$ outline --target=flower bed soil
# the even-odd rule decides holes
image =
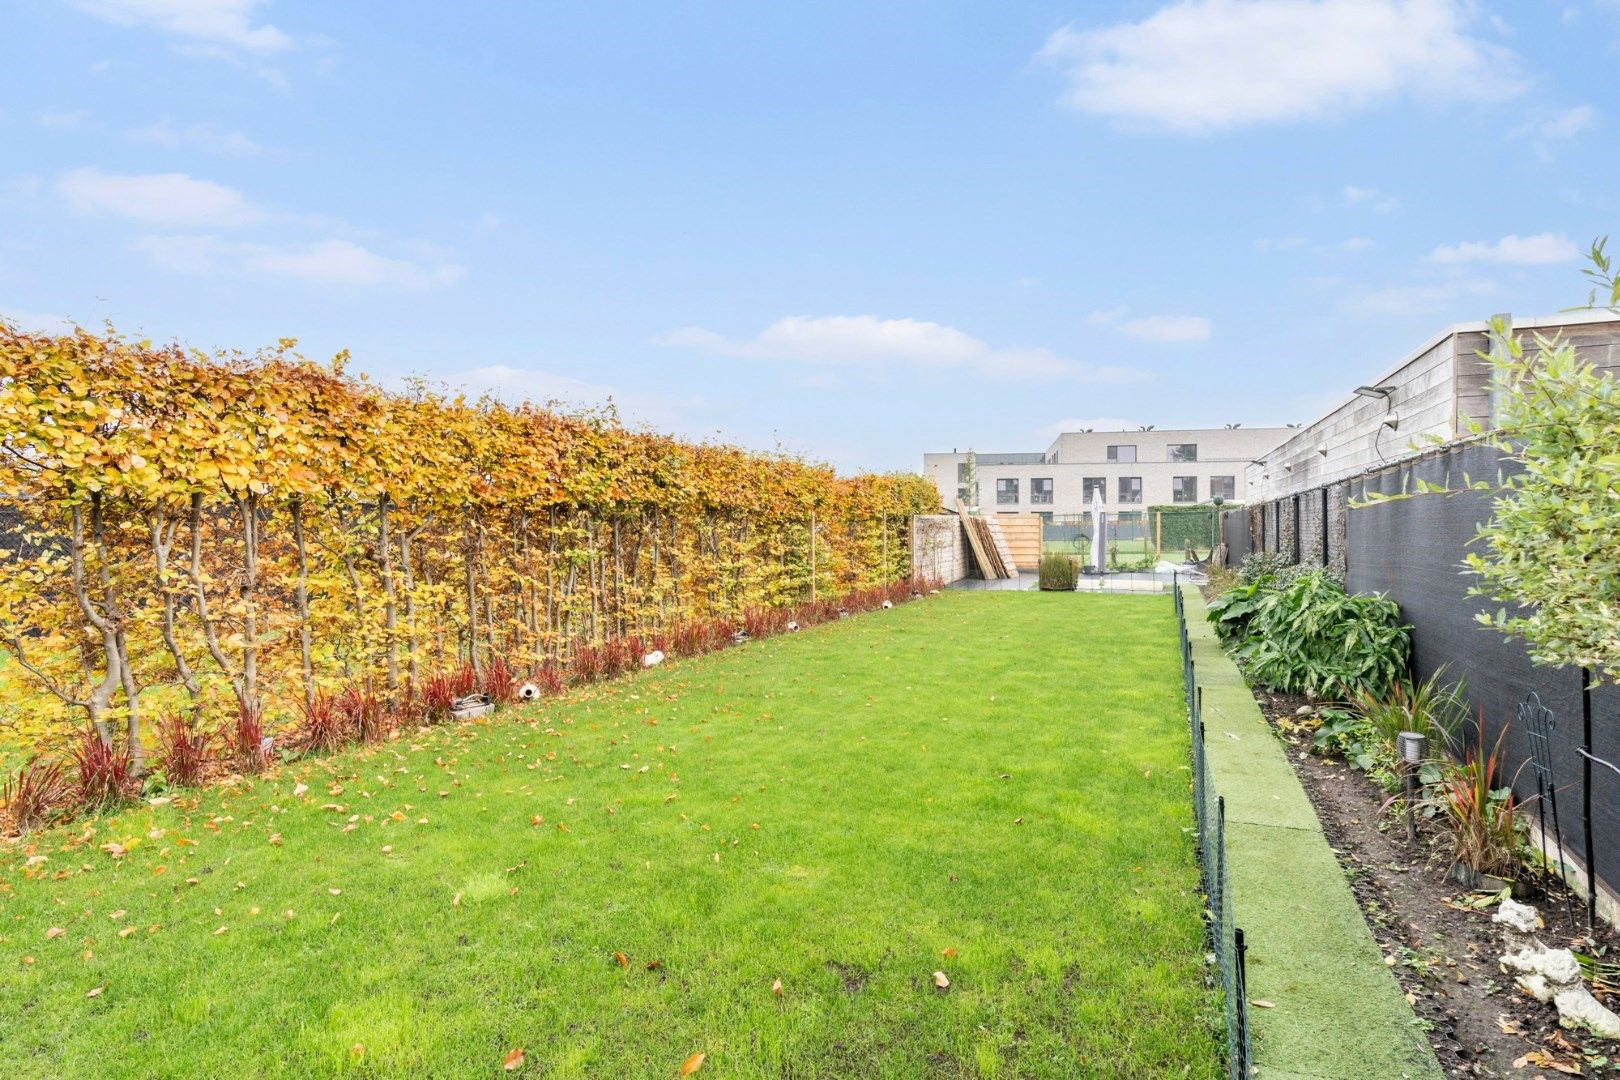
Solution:
[[[1444,1069],[1451,1076],[1510,1077],[1620,1075],[1620,1046],[1558,1028],[1554,1010],[1517,990],[1498,968],[1502,936],[1489,920],[1494,909],[1474,910],[1459,904],[1470,897],[1446,876],[1452,861],[1449,837],[1436,823],[1420,820],[1416,844],[1408,842],[1401,820],[1383,808],[1388,796],[1370,778],[1342,762],[1309,754],[1309,735],[1284,735],[1288,757],[1305,787],[1385,958],[1406,991]],[[1571,944],[1583,952],[1591,945],[1574,940],[1585,934],[1583,905],[1556,883],[1537,882],[1528,901],[1538,907],[1547,923],[1544,939],[1551,945]],[[1254,691],[1267,722],[1286,727],[1306,700],[1300,696]],[[1596,944],[1614,949],[1620,936],[1604,925],[1596,932]],[[1620,1001],[1611,995],[1604,1003],[1620,1011]]]

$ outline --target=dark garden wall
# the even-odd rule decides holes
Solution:
[[[1352,507],[1348,515],[1348,588],[1358,592],[1382,592],[1396,600],[1412,630],[1414,674],[1423,679],[1443,668],[1445,681],[1464,680],[1472,708],[1483,712],[1488,739],[1494,740],[1505,724],[1506,770],[1523,798],[1535,795],[1535,775],[1527,762],[1531,755],[1528,725],[1516,721],[1518,706],[1532,690],[1555,716],[1550,755],[1565,850],[1586,859],[1582,825],[1582,760],[1575,749],[1582,744],[1581,676],[1578,669],[1533,666],[1522,644],[1474,621],[1476,614],[1495,610],[1501,605],[1468,593],[1476,578],[1459,566],[1480,526],[1491,518],[1491,494],[1464,490],[1451,496],[1429,495]],[[1449,447],[1351,481],[1352,501],[1372,492],[1391,494],[1410,491],[1419,479],[1457,491],[1469,479],[1492,479],[1513,466],[1490,447],[1476,443]],[[1612,885],[1620,885],[1620,777],[1599,765],[1593,769],[1592,813],[1598,875]],[[1611,761],[1620,761],[1620,691],[1603,686],[1593,693],[1593,754]],[[1526,807],[1535,820],[1536,807]]]

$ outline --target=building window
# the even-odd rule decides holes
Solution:
[[[1198,460],[1197,449],[1197,444],[1168,444],[1166,461],[1171,462],[1194,462]]]
[[[1053,500],[1053,480],[1049,478],[1032,478],[1031,483],[1031,504],[1051,504]]]
[[[1082,483],[1082,501],[1087,508],[1098,498],[1107,501],[1107,490],[1106,477],[1084,477]]]
[[[1172,498],[1174,503],[1197,503],[1197,478],[1193,476],[1175,476],[1172,481]]]
[[[1019,503],[1019,480],[1015,478],[1003,478],[996,481],[996,502],[1002,505]]]
[[[1220,499],[1224,501],[1235,501],[1235,476],[1214,476],[1210,478],[1210,495],[1212,499]]]
[[[1125,477],[1118,477],[1118,504],[1134,504],[1142,502],[1142,477]]]
[[[1107,460],[1112,462],[1133,463],[1137,460],[1135,444],[1128,445],[1108,445],[1107,450]]]
[[[968,463],[964,461],[957,463],[957,480],[959,484],[964,484],[969,481],[971,471]]]

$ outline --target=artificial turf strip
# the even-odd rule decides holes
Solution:
[[[1168,598],[1031,593],[953,594],[667,666],[560,703],[499,714],[490,723],[412,732],[378,747],[291,766],[249,785],[79,824],[0,853],[0,1076],[501,1076],[503,1059],[522,1047],[521,1076],[670,1077],[697,1051],[705,1077],[1214,1077],[1220,1072],[1215,1004],[1206,988],[1174,621]]]
[[[1254,1056],[1262,1080],[1296,1077],[1345,1080],[1416,1078],[1439,1080],[1444,1075],[1400,987],[1386,965],[1300,783],[1236,667],[1223,650],[1204,617],[1204,604],[1196,589],[1183,589],[1197,682],[1203,689],[1205,745],[1213,792],[1225,796],[1227,856],[1236,924],[1246,932],[1248,999],[1273,1006],[1249,1008]]]

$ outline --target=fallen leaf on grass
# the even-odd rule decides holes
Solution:
[[[1497,1025],[1503,1033],[1514,1035],[1525,1035],[1522,1023],[1504,1014],[1498,1016],[1496,1020]]]
[[[951,986],[950,981],[944,972],[936,970],[933,974],[933,981],[936,988],[940,990],[946,990]]]
[[[104,991],[105,987],[97,987],[90,990],[85,994],[86,998],[94,998],[100,996]]]
[[[1251,1006],[1270,1009],[1276,1007],[1274,1003],[1263,999],[1252,999],[1249,1003]]]
[[[222,925],[212,933],[217,936],[227,932],[228,926]]]
[[[522,1047],[511,1050],[505,1057],[503,1063],[503,1068],[507,1071],[515,1071],[523,1066],[525,1058],[525,1051]]]
[[[615,951],[613,957],[616,963],[623,968],[628,968],[629,962],[627,955],[621,951]]]
[[[132,926],[123,928],[119,932],[119,938],[125,938],[136,932],[136,928]]]
[[[681,1064],[679,1072],[679,1076],[688,1076],[698,1071],[703,1066],[707,1055],[703,1052],[694,1052]]]
[[[957,950],[953,947],[945,947],[942,951],[942,956],[948,959],[957,957]]]
[[[55,927],[50,927],[45,934],[46,939],[50,940],[60,936],[66,933],[65,928]]]

